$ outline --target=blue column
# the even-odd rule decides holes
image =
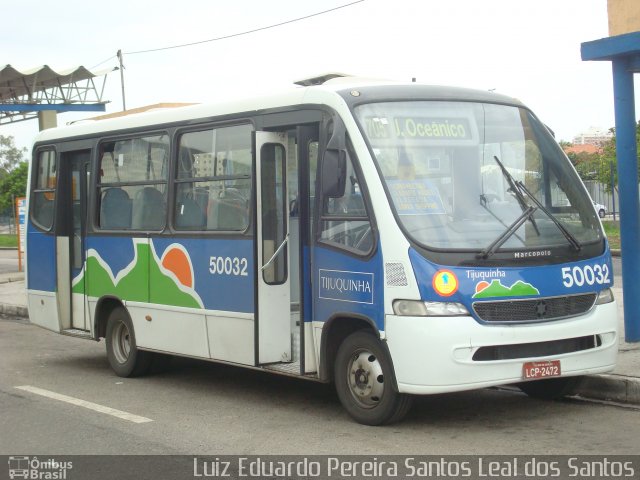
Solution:
[[[619,198],[621,221],[621,239],[625,332],[626,342],[640,342],[640,282],[637,277],[640,270],[640,214],[637,164],[636,127],[633,74],[630,70],[626,57],[613,58],[613,74],[615,117],[617,162],[619,185]]]

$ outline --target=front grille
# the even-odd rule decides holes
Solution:
[[[385,270],[386,280],[387,286],[407,286],[408,283],[404,267],[402,263],[385,263]]]
[[[588,336],[559,340],[522,344],[501,345],[481,347],[476,351],[472,357],[473,361],[488,361],[533,358],[558,355],[582,351],[599,347],[602,345],[602,340],[597,334]]]
[[[583,314],[592,308],[596,299],[595,293],[568,296],[515,300],[480,302],[473,303],[473,309],[479,319],[488,322],[510,323],[547,321],[571,317]]]

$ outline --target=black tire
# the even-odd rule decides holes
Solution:
[[[358,331],[344,339],[337,352],[334,369],[334,378],[337,394],[343,406],[352,418],[359,423],[367,425],[382,425],[400,421],[408,412],[412,404],[413,397],[399,393],[393,388],[394,381],[391,363],[379,339],[370,332]]]
[[[560,378],[553,378],[533,381],[520,383],[517,385],[520,389],[522,391],[530,397],[543,400],[556,400],[572,393],[580,381],[581,377],[562,377]]]
[[[123,377],[134,377],[146,374],[149,370],[154,356],[149,352],[142,351],[138,350],[136,346],[135,335],[132,323],[127,311],[122,307],[118,307],[111,312],[107,320],[106,335],[105,340],[108,360],[111,367],[118,376]]]
[[[605,211],[604,209],[600,209],[598,213],[600,218],[605,218]]]

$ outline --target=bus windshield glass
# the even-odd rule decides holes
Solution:
[[[390,201],[403,228],[412,240],[426,248],[480,251],[485,258],[494,251],[514,249],[523,250],[566,246],[578,251],[582,245],[602,241],[601,227],[589,197],[576,173],[544,125],[528,110],[514,106],[468,102],[413,101],[372,103],[356,106],[356,116],[367,138],[386,186]]]

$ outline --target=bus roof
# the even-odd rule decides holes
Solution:
[[[82,120],[72,124],[42,131],[34,138],[34,144],[131,129],[166,125],[188,121],[199,120],[206,121],[215,117],[236,114],[249,114],[272,108],[279,108],[300,105],[326,105],[335,109],[344,104],[403,99],[422,100],[458,100],[508,104],[521,106],[520,102],[512,98],[491,92],[464,88],[427,85],[415,83],[400,83],[386,80],[366,79],[338,74],[327,74],[311,79],[298,81],[296,85],[270,94],[230,97],[223,102],[200,104],[174,108],[156,109],[150,111],[100,120]],[[351,93],[357,90],[357,96]]]

